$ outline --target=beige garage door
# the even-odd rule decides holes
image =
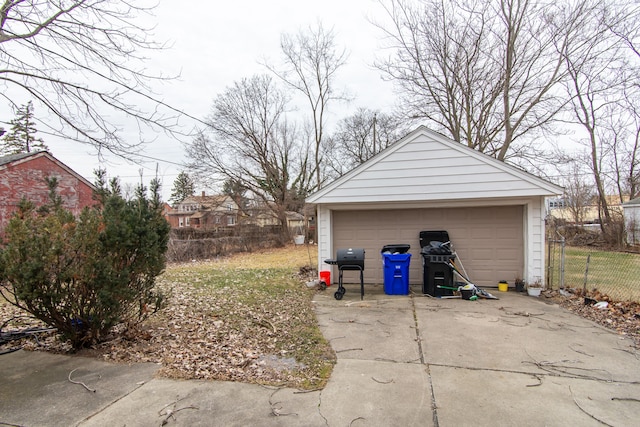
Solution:
[[[512,286],[516,276],[522,277],[524,265],[523,206],[501,206],[495,207],[451,208],[390,210],[333,211],[334,254],[338,248],[361,247],[366,249],[365,268],[365,283],[383,284],[382,262],[380,251],[384,244],[407,243],[411,245],[411,265],[409,274],[410,284],[420,284],[423,280],[422,260],[419,244],[419,232],[423,230],[446,230],[456,252],[470,279],[478,285],[496,285],[499,280],[507,280]],[[345,284],[359,281],[357,273],[348,271],[344,273]],[[334,266],[333,277],[338,273]]]

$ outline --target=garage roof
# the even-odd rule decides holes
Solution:
[[[640,197],[637,197],[622,204],[623,208],[626,207],[633,207],[640,206]]]
[[[421,125],[402,139],[369,160],[307,198],[308,203],[400,202],[419,201],[430,201],[533,196],[550,196],[563,194],[562,188],[536,176],[465,146]]]

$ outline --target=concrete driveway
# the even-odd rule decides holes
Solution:
[[[363,425],[506,426],[637,425],[640,414],[640,354],[629,340],[540,299],[513,292],[490,291],[501,299],[472,301],[430,298],[417,293],[410,297],[387,296],[375,287],[366,287],[365,301],[360,301],[359,287],[349,288],[342,301],[334,301],[331,292],[317,297],[318,314],[323,332],[339,355],[333,378],[339,379],[340,387],[330,383],[323,393],[323,401],[339,406],[330,425],[351,425],[352,420],[362,420]]]
[[[416,292],[411,296],[386,296],[381,286],[365,286],[364,301],[360,300],[359,286],[347,285],[347,292],[341,301],[333,299],[334,286],[315,295],[314,302],[321,329],[337,353],[338,361],[326,389],[309,392],[240,383],[168,380],[154,377],[156,365],[120,366],[82,358],[19,351],[0,358],[0,424],[35,426],[110,426],[114,425],[239,426],[249,425],[272,426],[563,426],[637,425],[640,413],[640,354],[629,340],[541,300],[512,292],[502,293],[490,289],[500,300],[465,301],[458,299],[433,299]],[[74,368],[73,381],[82,381],[95,392],[68,381],[68,375]]]

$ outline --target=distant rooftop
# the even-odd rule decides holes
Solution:
[[[19,160],[29,157],[42,152],[43,151],[38,151],[36,152],[20,153],[6,156],[0,157],[0,166]]]

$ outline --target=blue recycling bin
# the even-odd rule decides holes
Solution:
[[[409,295],[409,270],[411,255],[408,251],[410,245],[386,245],[381,252],[383,264],[384,290],[385,294],[390,295]]]

